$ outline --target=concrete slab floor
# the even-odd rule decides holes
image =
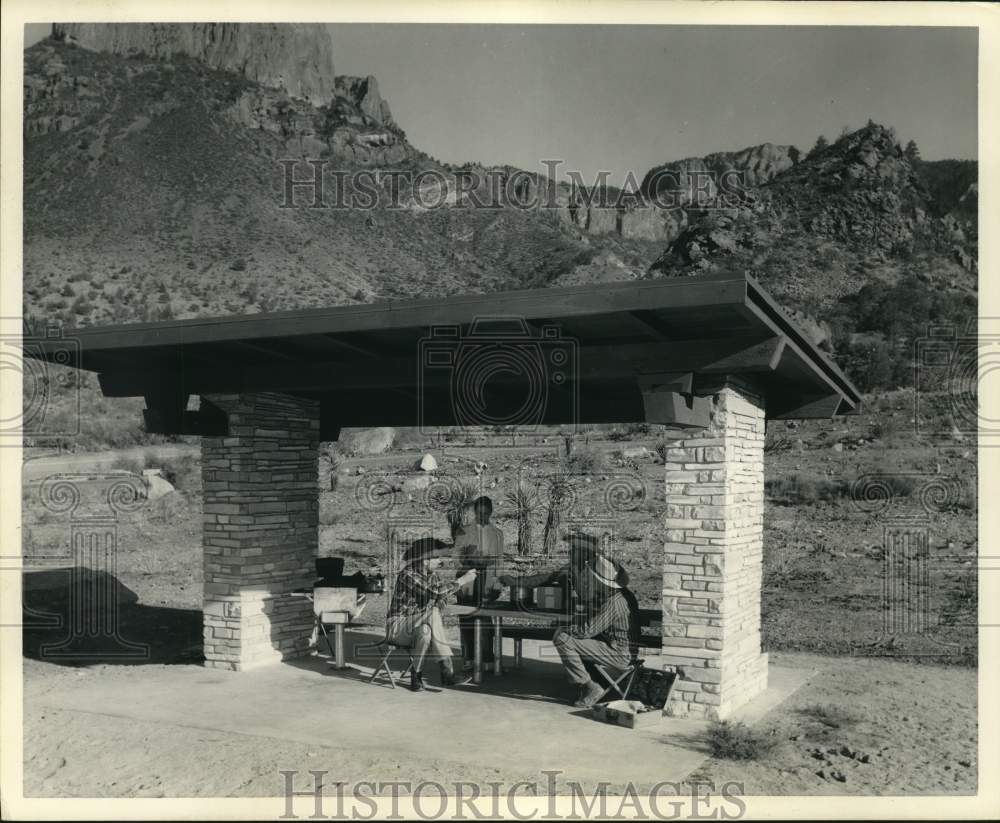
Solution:
[[[707,758],[704,721],[668,718],[653,729],[631,730],[602,723],[565,702],[573,690],[551,658],[552,650],[526,644],[523,668],[485,677],[482,685],[441,690],[436,665],[425,665],[425,679],[432,691],[417,694],[367,682],[375,663],[370,657],[347,656],[354,669],[335,672],[324,657],[310,657],[240,673],[183,665],[149,668],[132,666],[128,677],[91,677],[82,682],[53,684],[35,697],[28,689],[25,700],[38,706],[258,736],[376,753],[380,750],[412,754],[415,758],[442,756],[487,768],[508,767],[527,774],[556,768],[576,779],[621,783],[683,780]],[[756,720],[787,697],[808,679],[812,671],[771,666],[769,690],[739,712],[736,719]]]

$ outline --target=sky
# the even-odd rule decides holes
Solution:
[[[610,180],[621,185],[630,171],[640,179],[650,167],[669,161],[770,142],[810,149],[819,134],[834,140],[844,128],[857,129],[870,119],[895,128],[903,143],[913,138],[925,159],[977,157],[977,31],[969,28],[867,27],[605,26],[550,26],[331,24],[336,73],[376,76],[381,92],[412,144],[442,161],[513,165],[543,172],[542,160],[562,160],[560,171],[575,170],[592,180],[600,169],[611,172]],[[48,26],[28,27],[26,46],[48,33]]]

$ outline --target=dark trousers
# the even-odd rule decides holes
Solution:
[[[459,621],[462,652],[464,660],[471,661],[474,657],[474,621],[472,617],[466,616],[460,616]],[[482,625],[481,630],[483,663],[491,663],[495,660],[493,647],[494,639],[494,632],[492,621],[486,618],[481,618]]]

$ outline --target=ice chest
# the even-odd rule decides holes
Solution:
[[[671,672],[642,668],[637,673],[627,696],[626,700],[638,700],[651,707],[649,711],[636,713],[614,707],[613,704],[624,702],[615,694],[614,699],[605,700],[592,707],[591,714],[596,719],[631,729],[642,729],[658,725],[665,717],[665,707],[678,674]]]
[[[563,589],[557,586],[542,586],[536,587],[533,591],[533,597],[535,606],[542,609],[561,610],[564,602]]]

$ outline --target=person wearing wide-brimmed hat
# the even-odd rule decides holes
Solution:
[[[403,566],[397,578],[387,615],[386,640],[395,645],[410,648],[414,660],[410,686],[413,691],[423,691],[422,665],[427,652],[440,661],[442,685],[458,685],[453,671],[451,646],[447,641],[440,608],[460,587],[475,581],[476,571],[472,570],[453,581],[445,581],[435,573],[450,550],[448,544],[434,538],[422,538],[413,542],[402,556]]]
[[[589,571],[598,557],[605,557],[598,537],[584,532],[569,532],[563,536],[563,540],[568,544],[569,550],[568,562],[563,566],[554,570],[521,577],[502,575],[498,579],[502,585],[516,585],[531,588],[550,585],[562,587],[566,592],[573,591],[579,604],[588,612],[594,611],[603,594],[602,587],[595,583]],[[628,582],[627,572],[619,563],[615,563],[617,583],[622,586],[626,586]]]
[[[598,553],[587,562],[586,571],[593,586],[592,594],[594,601],[600,603],[599,608],[581,628],[557,631],[553,641],[571,681],[579,687],[579,693],[573,705],[583,707],[592,706],[604,692],[604,688],[592,680],[585,664],[591,662],[622,669],[628,666],[631,656],[635,622],[635,599],[623,584],[623,569],[604,556]]]

